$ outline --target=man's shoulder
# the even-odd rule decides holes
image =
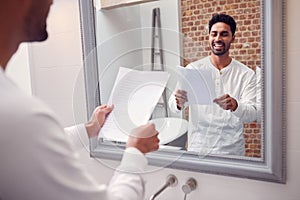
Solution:
[[[26,114],[38,112],[51,112],[50,110],[42,101],[35,97],[27,95],[27,94],[20,92],[13,91],[11,92],[6,92],[3,96],[2,94],[2,99],[0,100],[0,104],[1,110],[5,110],[8,113],[14,113],[14,112],[18,113],[18,115]]]
[[[251,69],[251,68],[239,61],[234,59],[232,59],[233,66],[238,69],[247,73],[253,74],[255,73],[254,70]]]
[[[209,56],[205,57],[190,63],[187,65],[187,68],[193,68],[197,67],[198,68],[204,66],[209,65],[210,61],[209,57],[207,57]]]
[[[26,128],[24,122],[29,122],[34,121],[37,117],[42,115],[47,116],[54,119],[56,118],[54,112],[39,99],[28,95],[20,91],[16,90],[8,91],[1,91],[0,109],[1,110],[0,117],[1,120],[0,125],[2,127],[13,128],[17,126],[24,126],[24,130]]]

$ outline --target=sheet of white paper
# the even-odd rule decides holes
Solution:
[[[136,127],[147,123],[157,103],[163,92],[169,78],[169,74],[166,72],[158,71],[139,71],[120,67],[115,83],[110,96],[108,104],[114,104],[114,110],[110,114],[100,132],[99,137],[105,140],[109,140],[121,142],[126,142],[131,130]]]
[[[178,75],[179,89],[181,89],[187,91],[187,96],[188,100],[185,105],[186,106],[194,104],[198,104],[203,105],[211,104],[213,103],[213,99],[216,98],[215,89],[215,85],[212,79],[211,71],[207,70],[186,68],[185,67],[177,66]]]

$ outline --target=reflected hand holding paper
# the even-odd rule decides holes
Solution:
[[[228,94],[224,94],[226,95],[223,95],[219,97],[214,99],[213,102],[219,105],[219,106],[225,110],[230,110],[232,112],[236,110],[238,106],[238,105],[237,101]]]
[[[177,91],[175,96],[176,98],[177,104],[181,109],[186,102],[185,106],[194,104],[205,105],[210,104],[212,103],[214,98],[216,98],[215,89],[215,85],[212,79],[211,72],[207,70],[205,70],[198,68],[187,68],[179,66],[177,66],[179,87],[180,90]]]
[[[184,90],[177,90],[175,94],[175,98],[177,106],[177,107],[180,111],[184,106],[184,105],[188,100],[187,96],[187,92]]]

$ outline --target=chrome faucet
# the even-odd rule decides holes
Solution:
[[[149,200],[153,200],[162,192],[167,188],[170,187],[175,187],[178,183],[177,177],[174,175],[171,174],[167,176],[167,178],[166,182],[161,189],[156,192],[156,193],[151,196]]]
[[[193,191],[197,188],[197,181],[193,178],[189,178],[186,183],[182,186],[182,189],[185,195],[184,196],[184,200],[188,199],[187,198],[187,195]]]

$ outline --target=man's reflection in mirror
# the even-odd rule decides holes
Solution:
[[[206,57],[191,63],[186,66],[188,68],[199,68],[210,71],[215,84],[215,92],[217,96],[210,105],[189,105],[189,121],[187,147],[188,151],[196,152],[200,155],[216,154],[219,155],[234,155],[245,156],[244,127],[244,123],[250,123],[257,120],[257,81],[255,72],[247,66],[236,60],[231,57],[229,52],[231,44],[235,40],[236,22],[231,16],[224,14],[216,14],[210,20],[208,25],[209,31],[209,43],[211,54]],[[170,98],[169,105],[172,111],[179,112],[184,110],[187,100],[187,93],[179,88],[174,91],[174,95]]]

